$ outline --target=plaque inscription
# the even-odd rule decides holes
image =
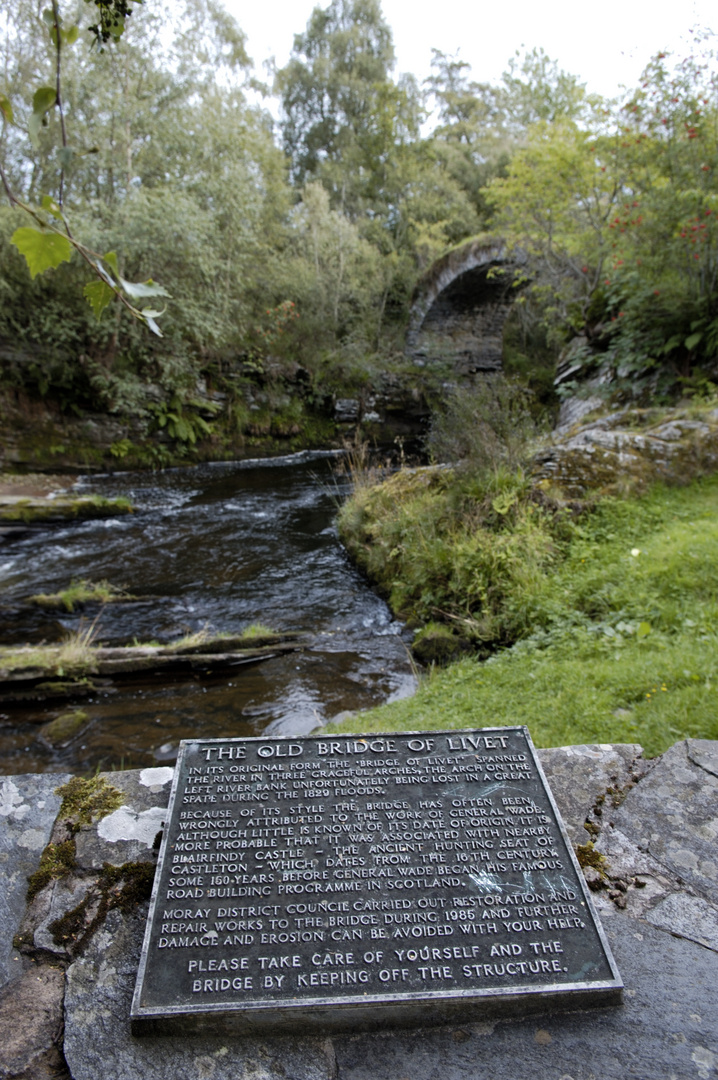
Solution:
[[[525,726],[439,732],[184,741],[180,749],[132,1008],[133,1032],[325,1030],[482,1017],[537,1008],[601,1005],[620,1001],[621,981]]]

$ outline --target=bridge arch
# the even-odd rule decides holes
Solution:
[[[406,338],[406,352],[418,366],[447,365],[456,377],[469,377],[481,372],[501,371],[503,330],[506,318],[517,293],[514,271],[523,267],[525,258],[515,252],[509,257],[505,243],[500,237],[476,237],[435,261],[418,282],[414,292]]]

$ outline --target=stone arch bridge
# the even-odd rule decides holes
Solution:
[[[491,373],[501,370],[503,329],[506,318],[517,293],[516,274],[525,264],[525,257],[515,252],[509,258],[505,243],[497,237],[478,237],[454,249],[434,263],[418,282],[413,297],[406,339],[406,353],[420,366],[442,365],[458,377],[470,377],[481,372]]]

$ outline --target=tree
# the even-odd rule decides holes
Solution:
[[[370,205],[373,211],[391,199],[393,161],[401,145],[417,136],[421,110],[415,80],[406,77],[394,83],[389,76],[395,62],[390,28],[383,20],[378,0],[334,0],[327,9],[314,9],[304,34],[296,35],[290,63],[276,74],[276,85],[283,107],[282,131],[285,150],[290,158],[293,182],[300,188],[307,180],[320,179],[330,193],[332,205],[356,217]]]
[[[700,356],[713,363],[718,356],[718,115],[716,59],[710,48],[698,46],[693,54],[671,68],[666,54],[657,55],[644,71],[639,88],[613,109],[594,103],[590,118],[534,126],[527,146],[514,157],[507,178],[493,182],[491,196],[502,230],[532,259],[536,289],[543,291],[550,320],[568,332],[582,332],[599,345],[627,379],[653,372],[667,383],[688,374]]]

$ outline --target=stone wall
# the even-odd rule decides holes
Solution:
[[[131,1037],[129,1012],[147,911],[147,892],[171,780],[171,768],[114,773],[66,788],[61,816],[56,788],[69,778],[54,775],[0,777],[0,855],[8,898],[0,913],[0,979],[0,1079],[29,1080],[63,1076],[75,1080],[238,1080],[403,1080],[622,1080],[626,1077],[710,1080],[718,1071],[718,742],[686,739],[655,760],[645,760],[638,745],[574,746],[538,752],[573,843],[581,846],[586,875],[626,988],[623,1006],[446,1027],[333,1037],[191,1038]],[[25,906],[24,879],[41,865],[59,870],[47,880],[34,878],[35,897]],[[63,868],[47,857],[72,838],[75,853]]]

